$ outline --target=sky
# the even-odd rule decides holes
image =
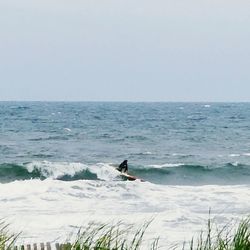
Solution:
[[[231,102],[250,101],[250,0],[135,0],[0,0],[0,101],[14,100],[19,101],[175,101],[227,101]]]

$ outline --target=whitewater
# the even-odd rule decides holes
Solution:
[[[80,227],[84,227],[93,222],[115,223],[122,220],[125,224],[134,224],[139,227],[146,221],[152,221],[145,235],[144,247],[155,238],[160,237],[160,249],[167,249],[176,245],[181,249],[183,242],[188,242],[205,227],[209,216],[220,226],[230,223],[235,223],[250,214],[250,146],[249,113],[250,103],[215,103],[91,103],[0,102],[0,217],[10,224],[11,232],[21,232],[18,243],[61,242],[73,239]],[[116,169],[119,163],[128,158],[129,172],[145,180],[145,182],[124,180]]]
[[[206,222],[209,217],[209,208],[211,208],[211,217],[221,226],[231,221],[236,220],[248,215],[250,198],[249,185],[222,186],[214,185],[208,185],[196,187],[188,186],[179,186],[157,185],[149,182],[111,181],[99,181],[83,180],[65,182],[51,179],[42,180],[34,180],[16,181],[6,184],[0,184],[0,190],[1,216],[9,222],[13,231],[22,233],[18,241],[22,243],[50,242],[62,242],[73,239],[79,228],[87,225],[92,222],[116,223],[121,220],[128,224],[134,224],[139,227],[145,222],[153,219],[145,235],[145,242],[151,242],[155,238],[160,237],[160,245],[163,249],[167,249],[174,245],[181,245],[184,241],[189,242],[193,236],[206,226]]]

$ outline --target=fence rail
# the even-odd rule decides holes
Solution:
[[[32,244],[28,244],[24,245],[14,246],[14,250],[50,250],[54,249],[57,250],[70,250],[72,247],[71,243],[62,244],[56,243],[52,245],[50,242],[46,242],[48,243],[42,243],[38,244],[36,243]]]

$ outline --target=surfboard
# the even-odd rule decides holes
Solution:
[[[144,180],[132,175],[126,173],[122,173],[120,174],[128,180],[132,181],[139,180],[144,182]]]

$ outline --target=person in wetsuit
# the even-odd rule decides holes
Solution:
[[[127,160],[124,160],[119,166],[117,169],[119,171],[123,173],[127,173],[128,171],[128,167]]]

